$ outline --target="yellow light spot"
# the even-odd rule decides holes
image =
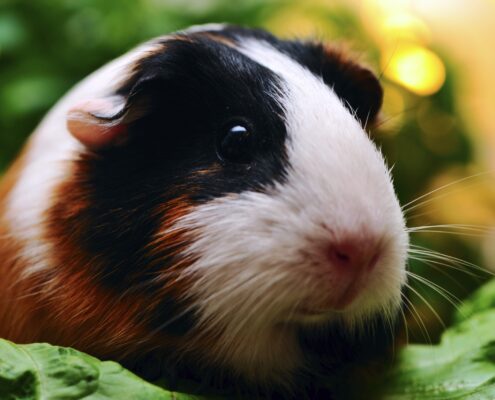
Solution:
[[[382,67],[385,71],[386,76],[415,93],[421,95],[430,95],[438,91],[442,86],[445,80],[445,68],[443,63],[439,57],[431,51],[421,46],[409,44],[404,44],[388,52],[385,52],[382,61]]]
[[[426,24],[418,18],[412,15],[403,12],[391,15],[386,18],[383,24],[384,35],[382,35],[382,39],[391,42],[396,42],[399,38],[418,42],[419,41],[425,42],[429,40],[430,36],[430,32]]]

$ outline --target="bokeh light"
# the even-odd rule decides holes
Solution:
[[[415,93],[423,96],[432,94],[438,91],[444,83],[446,74],[445,67],[441,59],[432,51],[424,47],[413,44],[407,45],[400,45],[390,54],[382,59],[382,67],[387,77]]]

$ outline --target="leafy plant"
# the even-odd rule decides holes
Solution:
[[[139,400],[193,400],[191,396],[181,395],[167,391],[144,381],[114,362],[100,361],[95,358],[72,349],[42,344],[17,345],[5,340],[0,340],[0,400],[32,400],[39,399],[72,400],[80,399],[97,400],[115,399],[124,400],[128,399]]]
[[[385,376],[380,385],[380,399],[389,400],[412,400],[416,399],[427,400],[449,399],[490,400],[495,398],[495,307],[495,280],[492,280],[476,292],[471,298],[464,302],[458,310],[454,318],[455,324],[444,332],[438,345],[409,345],[399,354],[396,364]]]

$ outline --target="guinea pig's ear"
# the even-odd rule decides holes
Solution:
[[[123,96],[116,95],[106,97],[93,99],[84,101],[77,104],[68,111],[67,116],[67,128],[72,135],[83,144],[88,147],[94,149],[98,149],[111,146],[125,141],[126,135],[126,127],[123,122],[123,118],[126,102]]]
[[[322,74],[325,81],[333,86],[335,92],[353,112],[363,126],[368,126],[373,124],[376,120],[382,104],[383,98],[383,89],[378,79],[372,71],[349,58],[346,54],[339,50],[324,46],[323,51]]]
[[[120,145],[126,142],[128,138],[128,125],[145,114],[147,109],[146,100],[139,92],[133,92],[127,97],[117,94],[83,101],[74,105],[67,113],[67,127],[70,133],[80,142],[90,149],[96,150]]]

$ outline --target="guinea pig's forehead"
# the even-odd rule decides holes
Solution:
[[[248,83],[255,88],[268,82],[275,86],[278,79],[276,74],[268,68],[243,53],[238,44],[227,37],[204,33],[185,36],[179,36],[169,40],[165,43],[163,52],[155,63],[150,63],[149,67],[164,71],[166,75],[174,73],[186,80],[204,80],[214,85],[227,80],[234,84]]]
[[[182,48],[185,43],[193,46],[196,53],[197,67],[200,71],[198,75],[203,76],[212,81],[227,83],[224,89],[231,87],[235,91],[245,89],[249,93],[261,93],[275,99],[282,108],[288,94],[289,87],[296,83],[310,87],[315,87],[315,81],[323,82],[321,73],[323,54],[321,44],[298,41],[282,40],[262,30],[228,26],[227,28],[210,31],[196,32],[186,36],[187,40],[178,46]],[[322,85],[317,84],[321,92],[333,92],[332,85],[327,82]],[[244,84],[243,88],[239,87]]]
[[[254,44],[269,49],[306,68],[316,75],[320,74],[322,58],[324,57],[322,44],[318,42],[309,42],[298,40],[288,40],[280,39],[263,30],[239,27],[235,26],[226,26],[222,29],[218,28],[210,31],[196,31],[187,37],[193,40],[200,40],[214,45],[212,49],[221,44],[221,49],[240,59],[244,56],[248,58],[252,65],[256,65],[259,68],[266,68],[278,76],[278,72],[269,67],[264,57],[258,58],[247,50]]]
[[[154,92],[168,102],[186,98],[188,107],[217,113],[223,110],[227,112],[241,112],[246,111],[247,115],[254,115],[262,118],[268,114],[283,114],[279,102],[282,84],[278,74],[243,53],[236,42],[227,37],[216,34],[203,32],[191,34],[182,34],[161,39],[161,50],[140,60],[133,68],[134,72],[121,88],[119,92],[125,95],[129,93],[136,82],[154,80],[166,90]]]

